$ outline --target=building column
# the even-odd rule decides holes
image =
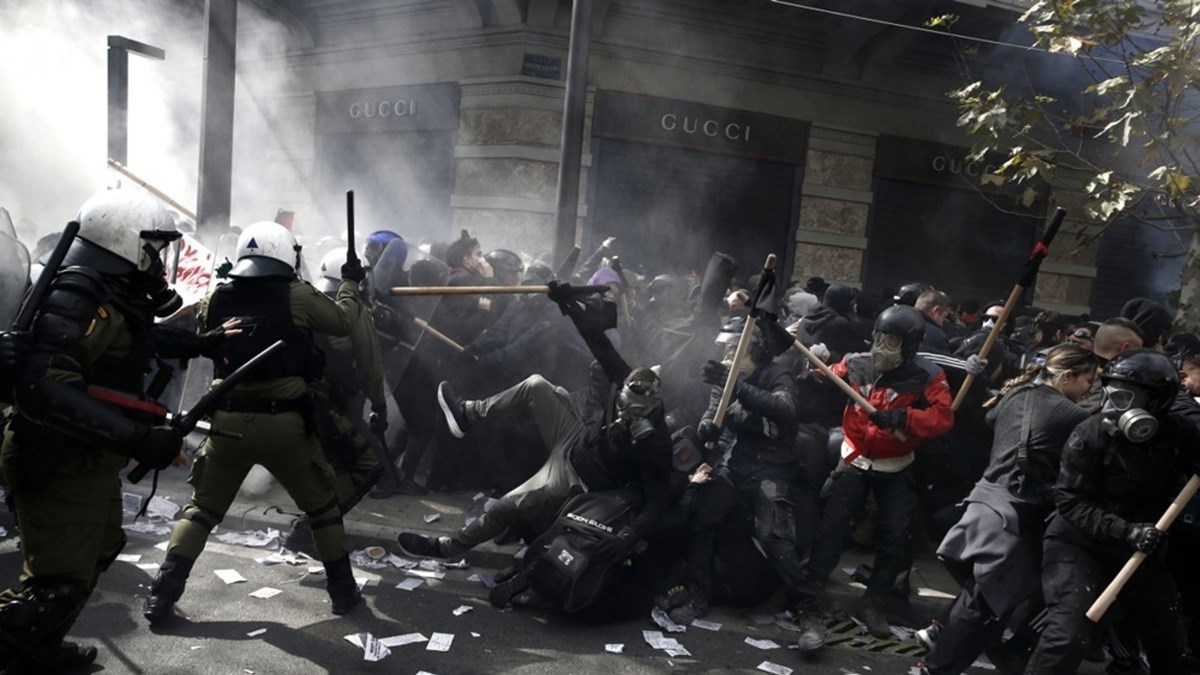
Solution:
[[[798,224],[795,236],[796,246],[792,278],[803,282],[811,276],[820,276],[828,282],[861,287],[863,252],[867,246],[867,226],[870,205],[872,201],[872,175],[876,141],[876,134],[839,127],[814,123],[811,130],[807,153]]]

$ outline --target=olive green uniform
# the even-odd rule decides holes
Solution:
[[[217,435],[209,438],[199,452],[189,480],[195,491],[172,535],[167,554],[193,560],[200,555],[209,533],[223,518],[251,467],[257,464],[267,469],[281,484],[312,523],[315,548],[324,563],[346,556],[346,538],[334,489],[334,474],[303,412],[292,410],[281,412],[231,412],[224,409],[213,414],[213,426],[219,430],[243,435],[240,440]],[[342,282],[334,302],[307,283],[298,280],[291,283],[291,312],[295,326],[301,330],[343,337],[351,333],[361,313],[357,284]],[[260,405],[265,409],[276,403],[287,409],[287,402],[306,400],[309,385],[302,376],[295,376],[242,383],[227,396],[234,409],[239,403]],[[199,330],[208,330],[208,296],[199,311]]]

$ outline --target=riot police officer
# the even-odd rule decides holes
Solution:
[[[214,360],[215,378],[223,378],[277,340],[285,340],[287,348],[236,387],[212,418],[216,427],[242,436],[238,439],[222,436],[209,438],[199,452],[190,479],[196,490],[175,528],[164,560],[142,611],[152,625],[168,618],[212,529],[220,523],[248,472],[256,464],[264,466],[282,485],[308,518],[318,556],[325,567],[333,614],[346,614],[361,598],[351,570],[340,508],[335,494],[333,470],[325,460],[317,437],[312,432],[312,402],[308,394],[310,383],[320,377],[323,365],[314,358],[313,333],[342,337],[350,335],[361,311],[358,287],[366,275],[357,260],[344,264],[336,302],[296,277],[300,249],[290,231],[275,223],[259,222],[248,226],[238,239],[238,259],[228,274],[233,282],[218,287],[204,300],[197,316],[201,330],[233,317],[243,317],[246,334],[225,342]]]
[[[131,458],[156,469],[166,468],[179,458],[182,433],[90,396],[97,386],[128,402],[144,398],[143,379],[156,350],[163,356],[196,355],[200,342],[168,341],[156,344],[153,317],[170,315],[182,302],[166,283],[159,252],[179,234],[169,213],[159,202],[140,192],[115,190],[99,193],[83,204],[78,215],[79,235],[70,248],[61,271],[46,270],[56,275],[35,316],[23,365],[14,373],[16,414],[0,451],[0,472],[18,516],[24,565],[20,588],[0,593],[0,671],[60,672],[85,667],[95,659],[97,649],[63,641],[99,579],[124,546],[119,472]]]

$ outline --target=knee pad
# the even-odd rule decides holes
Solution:
[[[342,524],[343,522],[341,509],[338,504],[336,497],[335,497],[318,509],[311,512],[305,512],[310,526],[313,531],[323,528]]]
[[[223,516],[206,510],[194,504],[187,505],[183,510],[181,519],[190,521],[210,532],[223,520]]]

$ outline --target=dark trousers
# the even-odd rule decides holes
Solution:
[[[1047,537],[1043,547],[1043,590],[1047,605],[1045,628],[1027,666],[1026,675],[1071,674],[1077,672],[1083,656],[1083,640],[1091,623],[1084,615],[1094,600],[1127,560],[1131,551],[1119,546],[1101,556],[1090,550],[1056,537]],[[1155,675],[1181,675],[1188,672],[1181,635],[1178,629],[1179,595],[1160,555],[1152,555],[1147,557],[1120,594],[1119,601],[1138,628],[1138,634]]]
[[[824,508],[808,564],[809,575],[815,580],[822,581],[828,578],[838,563],[854,517],[864,504],[868,493],[873,493],[878,507],[875,562],[866,590],[867,597],[882,597],[890,594],[899,576],[907,568],[906,544],[911,520],[917,506],[917,496],[911,467],[892,473],[868,471],[842,465],[830,478],[824,490]]]
[[[999,643],[1012,612],[1006,612],[1005,616],[997,617],[980,592],[974,580],[969,579],[958,596],[943,616],[943,626],[932,651],[926,659],[925,663],[930,675],[957,675],[966,671],[985,650]]]
[[[492,417],[519,415],[533,423],[550,451],[550,456],[537,473],[502,497],[487,511],[452,537],[452,544],[458,549],[467,549],[494,538],[519,521],[538,532],[550,523],[558,510],[568,498],[586,490],[569,462],[570,453],[583,442],[584,424],[581,415],[565,389],[553,385],[539,375],[533,375],[517,385],[486,399],[466,402],[467,413],[473,420],[482,421]]]
[[[404,478],[414,478],[427,449],[436,437],[441,414],[436,401],[437,382],[422,363],[414,356],[400,376],[392,394],[406,427],[406,441],[400,468]]]

